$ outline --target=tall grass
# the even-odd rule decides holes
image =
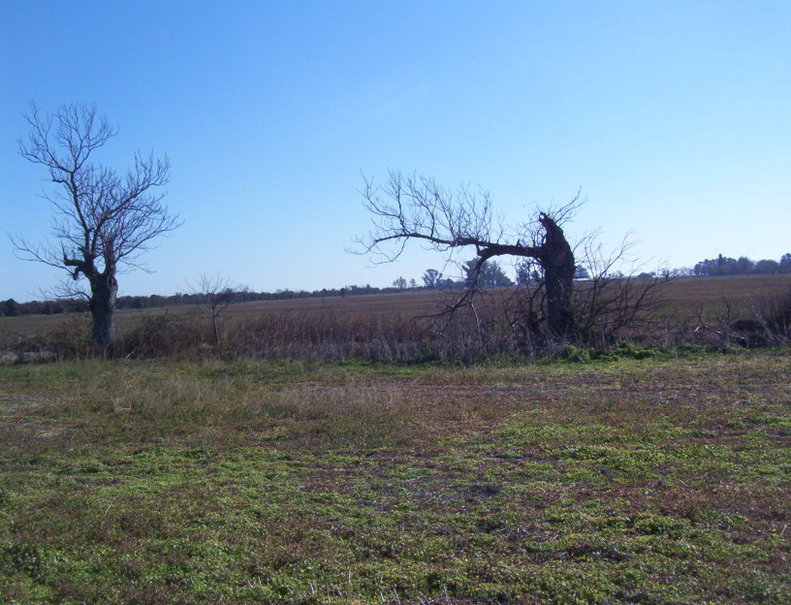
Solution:
[[[207,358],[275,360],[358,360],[392,362],[458,361],[468,363],[496,355],[545,356],[564,351],[565,343],[522,329],[505,306],[511,302],[493,297],[476,309],[458,312],[452,317],[415,317],[392,306],[389,314],[364,308],[287,308],[231,313],[221,318],[216,335],[210,320],[198,310],[191,313],[167,311],[126,317],[119,329],[112,356],[133,359],[194,359]],[[682,313],[670,306],[649,311],[618,331],[615,338],[571,341],[576,347],[605,349],[616,348],[625,341],[648,347],[669,348],[690,344],[718,347],[740,344],[749,346],[786,344],[791,338],[791,294],[774,293],[740,300],[728,306],[725,312],[712,304],[696,318],[688,312]],[[0,350],[10,355],[46,355],[59,359],[85,358],[99,355],[90,345],[90,322],[89,317],[74,315],[49,331],[29,337],[7,331],[0,333]],[[734,327],[753,326],[754,334],[745,334]]]

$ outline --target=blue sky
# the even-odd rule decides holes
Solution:
[[[255,290],[315,289],[355,284],[389,285],[397,276],[418,278],[427,267],[442,268],[442,257],[414,247],[396,264],[372,267],[369,259],[347,253],[355,236],[367,232],[368,220],[360,200],[361,173],[382,178],[388,169],[415,170],[452,187],[463,183],[488,189],[506,222],[522,222],[533,205],[565,201],[580,188],[589,201],[566,230],[571,238],[600,227],[604,246],[616,247],[628,231],[636,243],[632,253],[650,265],[682,266],[719,253],[774,259],[791,249],[791,4],[787,2],[674,1],[362,2],[40,1],[6,0],[0,7],[0,231],[45,240],[52,216],[39,194],[48,188],[43,170],[17,156],[17,141],[27,133],[22,115],[32,101],[50,111],[65,103],[92,102],[121,130],[97,158],[122,170],[136,149],[168,155],[173,166],[167,201],[185,224],[144,258],[152,273],[137,271],[120,277],[121,295],[183,292],[202,274],[219,274]],[[18,260],[6,236],[0,243],[0,299],[30,300],[61,277],[56,270]]]

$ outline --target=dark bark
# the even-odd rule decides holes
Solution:
[[[89,300],[89,307],[92,318],[92,341],[105,355],[110,353],[115,331],[114,320],[114,313],[118,287],[116,278],[115,249],[110,242],[103,246],[104,258],[104,269],[100,271],[96,265],[96,254],[84,247],[81,259],[68,258],[64,254],[63,265],[70,269],[72,279],[78,280],[81,274],[87,279],[90,285],[91,294]]]
[[[92,317],[92,340],[105,354],[110,352],[110,348],[113,342],[115,330],[114,319],[114,313],[117,294],[117,283],[114,276],[103,273],[90,280],[91,288],[90,309]]]
[[[543,269],[547,298],[547,326],[550,334],[565,339],[573,336],[576,332],[573,305],[573,281],[576,265],[574,254],[561,228],[551,217],[542,213],[539,220],[545,231],[545,238],[537,258]]]

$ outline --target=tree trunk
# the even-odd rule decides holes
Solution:
[[[573,306],[573,281],[576,265],[573,252],[562,230],[553,219],[542,213],[539,219],[545,230],[545,238],[541,248],[540,262],[544,271],[545,284],[547,297],[547,325],[550,335],[557,338],[566,339],[574,335],[576,330]]]
[[[92,342],[101,349],[104,354],[109,354],[114,338],[114,312],[117,290],[117,283],[113,275],[109,275],[105,273],[96,276],[91,282],[91,290],[90,309],[92,317]]]
[[[215,344],[218,350],[220,346],[220,336],[218,322],[219,313],[218,313],[216,308],[212,307],[210,310],[211,315],[212,327],[215,340]]]

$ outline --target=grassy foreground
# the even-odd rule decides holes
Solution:
[[[598,363],[466,368],[283,363],[82,362],[0,368],[0,601],[11,603],[783,603],[791,601],[789,508],[791,356],[762,354]]]

